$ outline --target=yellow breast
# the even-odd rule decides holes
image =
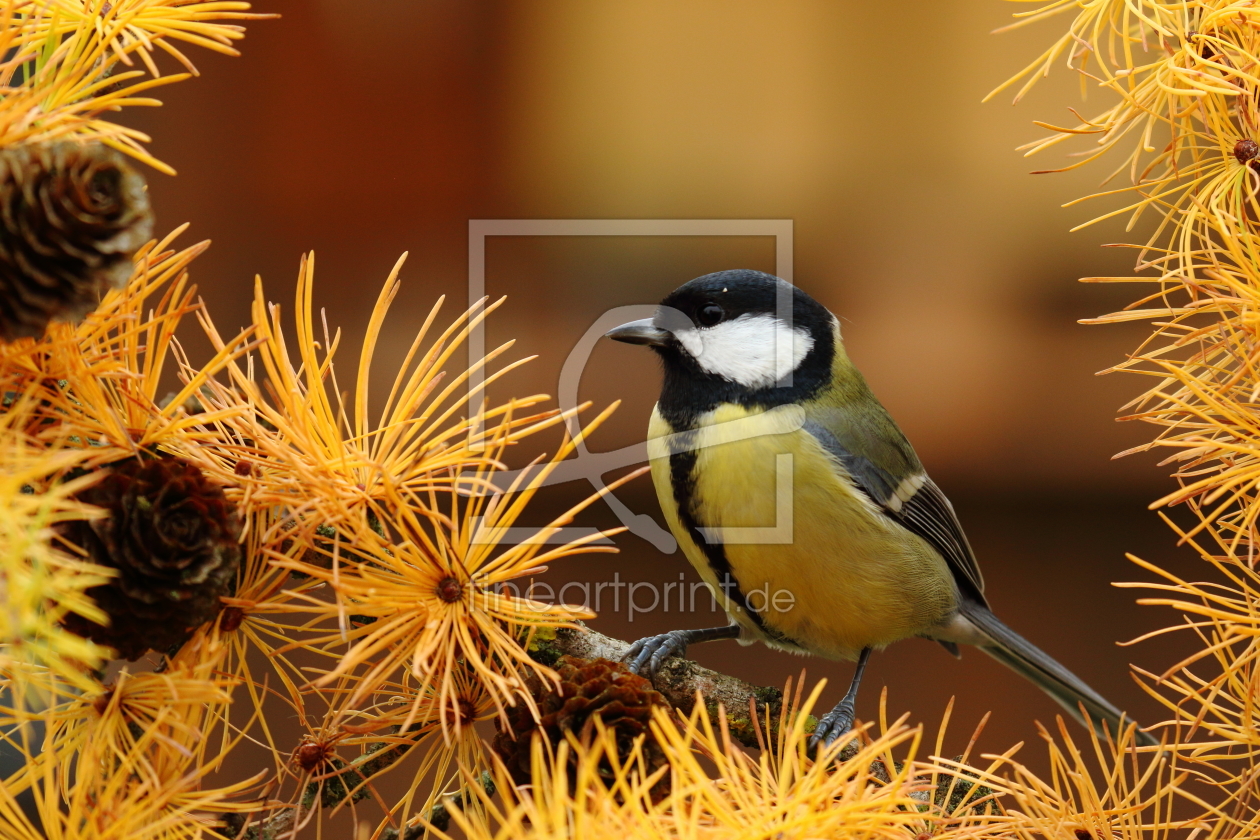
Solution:
[[[726,611],[753,637],[778,646],[835,658],[853,658],[865,647],[879,647],[923,632],[945,620],[955,609],[957,594],[947,564],[930,545],[880,512],[808,432],[800,428],[801,412],[795,405],[761,412],[727,404],[701,418],[694,432],[676,436],[656,411],[651,421],[649,447],[653,480],[671,531]],[[671,454],[692,446],[696,450],[690,485],[680,491],[690,511],[680,511]],[[723,581],[714,559],[728,563],[731,581]],[[698,534],[684,527],[689,514]],[[745,598],[755,616],[740,607]]]

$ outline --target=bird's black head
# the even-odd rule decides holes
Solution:
[[[621,326],[606,334],[613,339],[652,346],[664,361],[665,377],[660,404],[661,411],[675,428],[690,425],[688,421],[726,401],[770,407],[807,399],[828,383],[835,352],[836,321],[833,315],[798,288],[772,275],[750,270],[728,270],[693,279],[664,298],[653,318]]]

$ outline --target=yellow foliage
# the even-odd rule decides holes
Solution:
[[[250,14],[248,2],[169,0],[0,0],[0,146],[64,139],[97,140],[171,175],[175,170],[144,152],[145,133],[102,119],[102,114],[128,107],[161,105],[160,101],[140,94],[159,86],[187,79],[198,71],[176,45],[178,41],[230,55],[238,54],[231,44],[244,36],[243,27],[221,21],[259,19],[270,15]],[[163,77],[154,59],[155,48],[173,56],[188,72]],[[145,70],[136,67],[137,57]]]
[[[556,746],[532,743],[532,785],[518,787],[490,757],[475,725],[506,720],[505,706],[534,703],[525,682],[555,676],[526,653],[530,633],[571,624],[583,612],[508,594],[504,588],[567,556],[597,550],[598,533],[564,545],[547,542],[597,495],[518,542],[508,538],[545,479],[609,414],[611,407],[522,472],[507,472],[508,448],[575,417],[531,395],[492,406],[470,380],[498,381],[526,359],[491,370],[510,343],[461,368],[454,354],[500,303],[482,303],[439,327],[440,300],[421,325],[381,407],[369,401],[369,382],[387,312],[399,288],[402,259],[385,280],[344,393],[334,364],[341,337],[314,308],[314,256],[300,267],[291,337],[258,281],[249,329],[225,339],[196,298],[187,270],[205,243],[176,252],[173,234],[140,250],[133,278],[79,325],[54,324],[44,338],[0,345],[0,588],[1,736],[27,763],[0,783],[0,838],[200,838],[232,811],[287,837],[306,831],[322,814],[350,808],[368,837],[394,836],[409,826],[444,837],[443,814],[468,838],[1031,838],[1246,837],[1260,835],[1257,637],[1260,633],[1256,522],[1260,515],[1260,334],[1260,105],[1260,14],[1249,0],[1053,0],[1021,16],[1018,25],[1070,15],[1069,31],[1014,80],[1024,92],[1060,58],[1109,97],[1108,106],[1025,147],[1031,155],[1081,138],[1095,146],[1076,166],[1111,155],[1129,183],[1100,194],[1128,196],[1106,215],[1155,213],[1158,222],[1138,261],[1146,276],[1090,280],[1153,284],[1130,308],[1094,321],[1154,320],[1153,336],[1117,369],[1155,378],[1127,415],[1160,428],[1146,448],[1169,448],[1179,487],[1154,505],[1184,505],[1194,521],[1169,524],[1203,557],[1212,582],[1188,581],[1134,558],[1157,579],[1146,602],[1175,610],[1174,629],[1196,633],[1201,650],[1184,661],[1136,673],[1169,712],[1162,749],[1134,749],[1131,730],[1079,747],[1064,729],[1044,733],[1052,769],[1043,779],[1007,753],[949,758],[906,718],[869,724],[819,756],[805,747],[818,688],[785,704],[778,719],[757,721],[761,750],[731,740],[724,715],[656,713],[652,733],[666,760],[662,766],[600,727]],[[57,537],[59,522],[101,515],[74,501],[98,468],[124,458],[175,455],[198,463],[242,514],[243,565],[222,611],[152,669],[106,670],[110,653],[60,628],[67,612],[105,621],[87,593],[112,573],[84,562]],[[157,103],[137,94],[186,75],[161,76],[154,56],[162,50],[195,73],[176,41],[230,53],[248,4],[183,0],[0,0],[0,145],[64,137],[99,140],[148,161],[143,135],[100,118],[114,108]],[[208,777],[237,749],[260,750],[259,776],[216,788]],[[212,357],[194,364],[175,335],[190,314],[211,340]],[[376,783],[388,772],[405,779],[405,792],[386,801]],[[20,792],[34,797],[42,828],[19,810]],[[283,735],[279,717],[296,719],[301,736]]]

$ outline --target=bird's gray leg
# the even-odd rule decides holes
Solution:
[[[630,671],[652,678],[667,659],[671,656],[677,655],[681,656],[691,644],[716,640],[738,638],[741,629],[737,624],[722,627],[696,630],[678,630],[638,640],[631,646],[623,658],[628,663]]]
[[[821,718],[808,744],[812,748],[821,745],[825,747],[850,730],[854,721],[856,698],[862,676],[872,649],[868,647],[861,651],[851,684],[844,698],[828,713]]]

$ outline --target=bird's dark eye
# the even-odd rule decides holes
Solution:
[[[701,307],[697,313],[697,320],[702,327],[710,327],[715,325],[722,321],[725,313],[721,306],[711,303]]]

